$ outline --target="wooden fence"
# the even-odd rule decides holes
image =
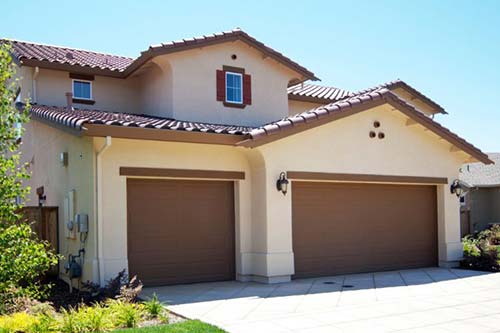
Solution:
[[[41,239],[49,242],[52,249],[57,253],[59,253],[58,243],[58,207],[35,207],[30,206],[22,208],[22,212],[27,222],[31,224],[33,230],[38,236]],[[51,273],[56,274],[59,272],[57,266],[51,270]]]

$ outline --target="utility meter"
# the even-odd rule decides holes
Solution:
[[[75,219],[77,227],[77,231],[80,233],[87,233],[89,232],[88,217],[88,216],[89,215],[80,213],[81,214],[76,214]]]

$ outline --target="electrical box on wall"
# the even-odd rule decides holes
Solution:
[[[88,233],[89,231],[88,216],[89,215],[80,213],[81,214],[76,214],[75,219],[77,227],[77,231],[80,233]]]

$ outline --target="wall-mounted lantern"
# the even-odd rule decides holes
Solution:
[[[43,186],[36,188],[36,192],[38,197],[38,201],[39,207],[41,207],[45,204],[46,200],[46,195],[44,193],[44,188]]]
[[[281,172],[279,177],[276,183],[277,190],[283,193],[283,195],[286,195],[288,188],[288,186],[289,182],[287,178],[286,180],[286,176],[285,172]]]
[[[460,197],[466,192],[469,190],[469,186],[463,182],[457,179],[455,179],[450,186],[450,193],[454,194],[458,197]]]

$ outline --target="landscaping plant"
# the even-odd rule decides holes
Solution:
[[[25,196],[29,191],[28,187],[23,186],[23,181],[29,178],[27,166],[21,163],[21,154],[19,150],[23,131],[23,125],[28,119],[28,105],[18,110],[14,104],[19,92],[18,82],[15,78],[15,66],[11,58],[9,45],[2,43],[0,47],[0,255],[0,313],[5,312],[17,297],[31,297],[38,298],[44,295],[47,287],[40,282],[40,277],[49,270],[51,266],[57,264],[58,257],[50,250],[47,243],[39,240],[28,224],[21,220],[20,210]]]
[[[464,258],[461,263],[463,267],[468,268],[496,272],[500,271],[500,225],[494,225],[483,231],[464,237],[463,240]]]

